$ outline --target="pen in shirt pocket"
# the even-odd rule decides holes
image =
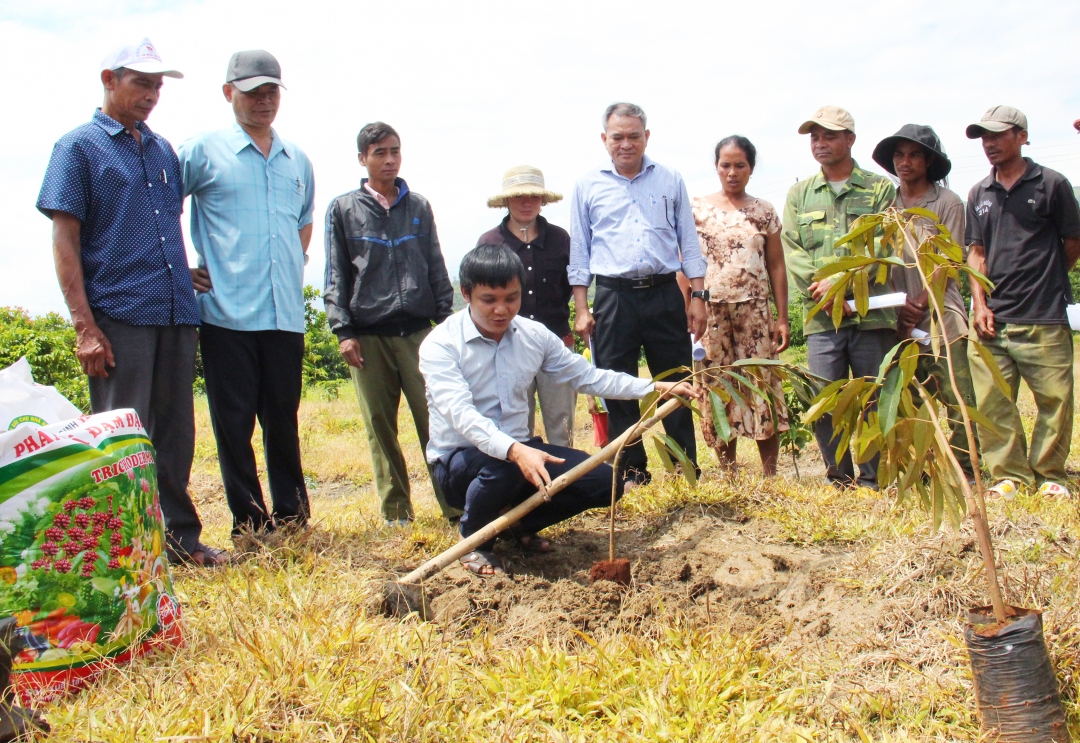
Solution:
[[[163,183],[167,184],[168,183],[166,170],[163,168],[161,171],[159,176],[159,180]]]

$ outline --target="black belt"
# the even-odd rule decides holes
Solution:
[[[647,289],[676,281],[676,272],[658,274],[637,278],[621,278],[601,276],[596,276],[596,285],[619,290],[628,290]]]

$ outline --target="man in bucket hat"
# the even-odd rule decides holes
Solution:
[[[560,201],[563,195],[546,190],[542,170],[531,166],[520,165],[506,170],[502,183],[502,191],[486,201],[490,208],[507,208],[508,212],[499,225],[480,236],[477,245],[491,244],[504,245],[516,253],[525,267],[525,282],[522,288],[521,316],[540,322],[563,341],[568,348],[573,348],[574,338],[569,326],[569,301],[572,295],[567,272],[569,261],[570,239],[567,231],[548,222],[539,212],[544,205]],[[535,423],[535,399],[538,395],[548,444],[572,447],[574,412],[577,396],[575,388],[557,382],[541,371],[530,385],[527,396],[530,403],[528,425],[531,437]]]
[[[995,425],[993,429],[979,427],[984,462],[996,483],[990,491],[1011,498],[1019,485],[1038,486],[1040,495],[1068,496],[1066,462],[1070,449],[1073,421],[1073,343],[1065,308],[1072,300],[1068,273],[1080,256],[1080,211],[1067,178],[1022,156],[1021,147],[1028,143],[1027,116],[1011,106],[995,106],[966,130],[967,138],[980,140],[993,169],[988,177],[971,188],[967,205],[968,263],[995,284],[989,297],[977,282],[971,282],[974,339],[989,350],[1010,388],[1010,395],[1004,395],[994,382],[994,376],[974,347],[970,349],[971,370],[980,410]],[[1022,378],[1032,391],[1038,411],[1029,448],[1015,401]]]
[[[939,138],[931,127],[906,123],[896,134],[880,141],[871,155],[878,165],[900,180],[895,205],[898,209],[921,208],[934,213],[957,242],[963,242],[964,224],[964,205],[959,196],[945,186],[945,180],[951,169],[951,162],[945,154]],[[961,465],[971,479],[973,473],[966,434],[953,390],[945,357],[935,358],[930,351],[931,314],[928,295],[915,264],[917,257],[912,244],[905,240],[903,254],[907,269],[893,269],[891,277],[894,290],[907,293],[907,304],[898,309],[897,327],[900,339],[914,337],[925,347],[918,358],[917,377],[937,392],[947,404],[951,435],[950,442]],[[967,355],[967,313],[958,283],[951,278],[946,285],[944,300],[944,327],[938,330],[951,345],[956,381],[965,404],[974,408],[975,401]],[[927,220],[918,219],[911,237],[917,245],[928,237],[939,234],[937,227]]]
[[[849,254],[848,248],[834,249],[834,242],[847,233],[860,215],[880,212],[894,203],[894,187],[888,179],[860,169],[850,153],[856,136],[852,114],[837,106],[823,106],[798,127],[799,134],[809,134],[812,153],[821,170],[791,187],[787,195],[782,236],[790,279],[804,296],[804,314],[824,297],[831,285],[830,280],[814,281],[816,271],[840,256]],[[871,310],[864,316],[848,311],[845,304],[843,321],[838,331],[834,327],[828,310],[817,313],[805,326],[810,371],[831,381],[854,376],[876,376],[881,362],[895,343],[895,313],[890,309]],[[850,451],[838,452],[830,416],[823,416],[815,425],[815,436],[827,467],[827,480],[837,486],[860,485],[877,489],[877,456],[859,465],[857,480]],[[892,287],[870,283],[870,295],[889,293]],[[836,302],[847,298],[836,296]]]
[[[59,281],[76,333],[76,354],[87,376],[93,413],[134,407],[155,447],[161,505],[165,521],[169,560],[211,567],[229,563],[230,556],[200,542],[202,525],[187,488],[196,442],[192,390],[199,319],[180,223],[183,184],[179,162],[171,144],[144,123],[158,103],[164,77],[183,78],[181,73],[165,64],[149,38],[106,56],[99,76],[105,90],[104,103],[89,122],[64,135],[54,147],[36,207],[52,220],[54,257]]]
[[[191,195],[191,238],[200,261],[192,273],[203,323],[200,340],[207,396],[226,498],[233,516],[233,542],[242,549],[253,548],[259,535],[288,525],[299,527],[306,523],[310,507],[301,462],[297,413],[302,393],[305,325],[304,272],[312,229],[315,185],[311,162],[299,146],[284,140],[273,128],[284,88],[279,60],[265,50],[249,50],[231,55],[222,94],[233,110],[235,122],[227,129],[200,134],[179,148],[186,195]],[[251,441],[257,418],[261,424],[272,508],[266,509]]]

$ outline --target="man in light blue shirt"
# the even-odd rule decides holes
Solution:
[[[496,518],[500,512],[527,499],[539,489],[589,457],[584,451],[544,443],[539,437],[530,438],[528,390],[540,371],[557,382],[588,394],[614,399],[640,399],[654,390],[697,398],[701,394],[687,383],[656,382],[597,368],[565,347],[561,339],[539,322],[519,317],[526,269],[518,256],[506,245],[480,245],[463,258],[460,270],[461,292],[469,306],[433,329],[420,346],[420,370],[426,382],[429,413],[429,442],[425,453],[449,505],[465,510],[460,520],[461,536],[468,537]],[[554,499],[526,515],[512,533],[523,548],[544,553],[552,547],[537,532],[585,510],[609,505],[613,474],[610,466],[602,465],[561,491]],[[461,563],[474,573],[486,576],[503,570],[489,543],[462,558]]]
[[[571,249],[568,273],[574,296],[576,313],[575,330],[591,346],[597,366],[637,376],[642,349],[651,374],[655,375],[672,368],[691,365],[691,333],[700,338],[704,331],[708,295],[703,282],[706,269],[686,188],[680,174],[649,159],[644,153],[649,137],[644,110],[632,103],[611,104],[604,113],[602,139],[611,162],[584,175],[575,186],[571,207]],[[697,466],[693,414],[687,409],[673,412],[664,422],[665,429]],[[626,448],[620,460],[620,474],[631,485],[649,482],[645,449],[640,443]],[[614,400],[609,403],[609,430],[614,438],[639,420],[637,403]],[[681,270],[691,282],[690,320],[675,274]],[[591,312],[586,294],[594,276],[596,280],[595,302]]]
[[[269,531],[284,524],[304,525],[310,511],[300,458],[297,413],[301,395],[305,328],[303,290],[303,272],[312,231],[314,187],[313,169],[306,155],[292,143],[283,141],[271,127],[280,104],[281,72],[277,60],[266,51],[237,52],[230,60],[223,92],[237,119],[230,129],[200,135],[184,143],[179,150],[185,194],[191,196],[191,237],[199,257],[199,267],[191,270],[202,321],[201,346],[207,394],[226,496],[233,515],[233,537],[239,548],[249,543],[244,534]],[[251,441],[256,417],[261,422],[273,510],[266,511]]]

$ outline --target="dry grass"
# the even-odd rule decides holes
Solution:
[[[478,626],[472,631],[383,618],[371,611],[372,599],[392,572],[438,553],[456,538],[438,516],[407,412],[402,425],[419,519],[407,531],[387,531],[378,517],[363,427],[350,388],[342,387],[340,399],[308,398],[301,410],[305,469],[310,477],[315,527],[238,567],[218,574],[180,570],[174,574],[185,612],[187,645],[173,653],[153,655],[112,673],[90,690],[46,709],[58,740],[71,741],[556,741],[950,741],[979,739],[959,617],[965,606],[984,600],[983,579],[967,531],[932,534],[919,515],[895,513],[888,498],[858,492],[838,493],[819,483],[820,463],[808,454],[800,465],[804,479],[761,480],[751,446],[739,452],[748,463],[734,479],[717,472],[710,454],[702,457],[707,474],[698,492],[670,480],[637,491],[625,500],[619,528],[649,531],[676,514],[715,505],[739,512],[741,519],[764,526],[778,543],[850,554],[835,583],[847,598],[880,608],[889,621],[870,626],[854,645],[793,645],[786,639],[790,629],[769,624],[746,633],[672,609],[659,615],[652,631],[509,640]],[[1047,634],[1062,683],[1073,732],[1080,732],[1080,655],[1078,577],[1080,518],[1075,502],[1046,502],[1026,495],[991,507],[1009,599],[1016,603],[1047,608]],[[205,401],[199,403],[194,489],[210,543],[227,544],[229,518],[222,497]]]

